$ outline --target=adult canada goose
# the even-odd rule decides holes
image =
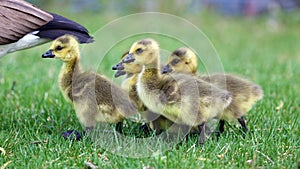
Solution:
[[[77,39],[71,35],[65,35],[55,40],[48,51],[41,56],[44,58],[55,58],[64,62],[59,76],[59,87],[66,100],[74,104],[77,117],[86,130],[89,130],[95,127],[97,122],[117,123],[120,124],[124,118],[137,113],[137,108],[135,104],[128,99],[128,94],[105,77],[105,76],[91,72],[85,72],[81,69],[80,62],[80,54]]]
[[[27,2],[23,0],[0,0],[0,58],[9,53],[28,48],[42,44],[51,40],[53,40],[65,34],[69,34],[74,36],[78,39],[80,43],[88,43],[93,42],[93,38],[89,34],[86,28],[75,22],[56,14],[47,12],[42,10]]]
[[[224,111],[224,113],[219,115],[220,123],[219,130],[221,134],[224,130],[225,120],[229,121],[237,119],[241,125],[244,132],[248,130],[244,119],[244,115],[250,110],[257,101],[263,98],[263,91],[260,86],[248,80],[239,77],[235,75],[227,74],[214,74],[210,75],[197,75],[202,79],[215,85],[220,88],[227,90],[232,93],[232,100],[230,104]],[[164,67],[162,73],[168,73],[174,71],[183,73],[196,74],[197,68],[198,66],[197,57],[194,52],[187,48],[183,47],[178,49],[174,51],[168,59],[168,63]]]
[[[159,68],[159,59],[160,61],[159,47],[158,43],[152,39],[144,39],[134,43],[130,48],[128,56],[123,59],[124,63],[136,62],[137,63],[143,65],[142,72],[138,75],[137,84],[137,92],[139,97],[146,106],[148,108],[152,111],[160,114],[177,124],[192,126],[197,126],[200,132],[201,131],[205,123],[210,119],[214,118],[228,106],[231,101],[231,94],[210,84],[191,75],[183,74],[162,75]],[[201,132],[200,142],[202,144],[205,138],[204,132]]]

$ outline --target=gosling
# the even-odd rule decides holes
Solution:
[[[170,121],[162,116],[157,115],[159,114],[154,113],[147,109],[147,108],[142,102],[139,98],[136,90],[137,76],[141,71],[143,67],[139,64],[133,63],[122,63],[122,61],[112,67],[113,70],[117,70],[117,71],[113,77],[117,78],[121,76],[126,75],[121,85],[122,89],[126,90],[129,94],[131,100],[135,102],[138,107],[138,110],[143,118],[150,122],[148,123],[150,124],[145,124],[140,127],[140,129],[144,131],[143,132],[148,134],[154,130],[156,134],[160,134],[162,131],[162,129],[166,129],[168,127],[167,124],[171,124],[169,122],[165,122],[165,120]],[[120,59],[121,60],[128,55],[129,51],[128,51],[124,53]]]
[[[138,64],[132,62],[130,63],[125,63],[119,62],[119,63],[113,66],[112,69],[117,71],[115,74],[115,78],[117,78],[121,76],[126,75],[126,76],[121,85],[123,89],[128,91],[130,96],[132,96],[130,98],[136,102],[139,108],[139,112],[143,112],[141,114],[149,123],[145,124],[139,128],[143,131],[143,132],[148,133],[155,131],[156,134],[160,134],[164,131],[168,131],[170,133],[177,133],[182,126],[175,124],[171,121],[163,116],[155,114],[148,110],[146,106],[144,106],[142,102],[139,98],[136,89],[137,77],[140,72],[141,72],[142,68],[142,66]],[[197,128],[193,128],[191,132],[192,134],[197,133],[199,132]],[[121,58],[122,59],[124,58],[124,54]],[[124,53],[127,55],[128,53],[129,52]]]
[[[248,111],[250,111],[255,103],[263,98],[263,92],[262,88],[258,85],[248,80],[239,77],[235,75],[227,74],[214,74],[210,75],[198,75],[201,79],[211,83],[215,85],[220,88],[227,90],[232,93],[232,100],[229,106],[225,109],[223,113],[218,115],[217,118],[220,119],[219,132],[222,133],[224,132],[225,121],[231,121],[237,119],[241,125],[244,132],[248,130],[244,117]],[[176,50],[172,53],[168,59],[168,63],[163,67],[162,73],[178,72],[196,75],[198,64],[197,57],[193,51],[188,48],[183,47]]]
[[[160,58],[159,49],[159,45],[154,39],[144,39],[134,43],[131,47],[128,55],[123,60],[124,63],[134,62],[143,65],[143,68],[137,79],[137,92],[139,97],[146,106],[148,108],[152,111],[160,114],[177,124],[187,125],[192,127],[197,126],[200,132],[200,143],[203,144],[205,139],[205,135],[202,129],[205,123],[210,119],[214,118],[228,106],[231,101],[231,95],[228,91],[220,89],[210,84],[191,75],[183,74],[162,75],[159,68],[159,62]]]
[[[59,87],[65,99],[74,105],[77,117],[82,125],[83,125],[86,131],[93,129],[96,125],[97,122],[117,123],[120,125],[123,119],[136,113],[137,113],[137,106],[128,99],[128,94],[105,77],[105,76],[91,72],[86,72],[81,69],[79,48],[77,39],[73,36],[69,35],[64,35],[55,40],[48,51],[41,56],[44,58],[55,58],[64,62],[59,75]]]

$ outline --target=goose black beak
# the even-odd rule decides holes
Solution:
[[[160,73],[165,74],[171,72],[172,72],[172,70],[170,64],[165,65],[162,69],[162,72]]]
[[[133,59],[133,54],[131,53],[127,55],[122,61],[124,63],[130,63],[135,61],[134,57]]]
[[[122,62],[121,62],[116,65],[112,67],[112,70],[124,70],[124,65],[123,67]]]
[[[42,53],[42,58],[53,58],[56,56],[51,52],[54,50],[48,50],[48,51],[43,54]]]
[[[121,70],[119,70],[115,73],[114,77],[117,78],[118,77],[126,74],[126,72]]]

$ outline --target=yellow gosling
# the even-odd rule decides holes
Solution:
[[[244,132],[248,131],[244,117],[247,112],[251,110],[251,109],[255,103],[263,98],[263,91],[260,86],[248,80],[242,78],[238,76],[230,74],[213,74],[211,75],[197,75],[202,79],[215,85],[220,88],[227,90],[232,93],[232,100],[229,106],[225,109],[223,113],[220,113],[217,117],[220,121],[219,130],[221,134],[224,130],[225,121],[231,121],[237,119],[241,125]],[[189,49],[184,47],[176,50],[172,53],[168,59],[168,63],[163,67],[163,73],[176,72],[191,74],[195,75],[197,71],[198,64],[197,57],[194,52]]]
[[[124,63],[134,62],[143,65],[142,71],[138,76],[137,85],[137,92],[139,97],[147,108],[154,112],[159,113],[173,122],[183,125],[194,126],[198,126],[200,132],[204,125],[209,119],[216,118],[219,112],[224,111],[231,101],[231,94],[208,83],[193,76],[185,74],[162,75],[159,68],[159,59],[160,61],[159,47],[158,43],[152,39],[144,39],[134,43],[131,47],[128,56],[123,59]],[[200,144],[204,142],[205,137],[201,131]]]
[[[126,117],[137,113],[137,108],[135,104],[128,99],[128,94],[123,90],[106,78],[105,76],[91,72],[86,72],[81,69],[80,62],[80,54],[77,39],[70,35],[65,35],[55,40],[48,51],[41,56],[44,58],[55,58],[64,62],[59,75],[59,87],[66,100],[73,104],[76,110],[76,115],[80,122],[86,129],[90,129],[94,128],[97,122],[118,123],[122,121]]]

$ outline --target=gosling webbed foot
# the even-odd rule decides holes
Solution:
[[[85,133],[82,133],[76,130],[67,130],[67,131],[62,133],[62,137],[66,139],[79,141],[80,140],[81,140],[84,134]]]

